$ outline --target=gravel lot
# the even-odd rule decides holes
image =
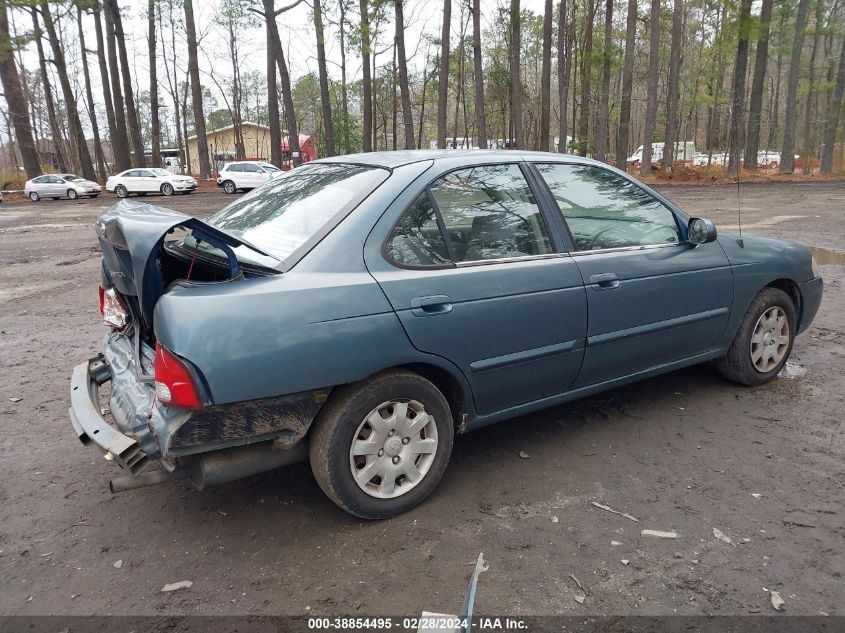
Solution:
[[[104,332],[97,306],[98,254],[92,219],[115,200],[110,196],[91,201],[4,202],[0,208],[0,572],[0,614],[412,614],[428,611],[455,612],[462,600],[475,559],[482,550],[491,570],[480,578],[476,602],[477,614],[774,614],[765,589],[780,591],[789,614],[845,614],[845,428],[845,293],[845,231],[845,184],[839,183],[743,185],[742,196],[744,231],[796,240],[817,248],[826,282],[826,295],[813,327],[797,341],[786,374],[767,386],[747,390],[725,382],[710,366],[695,367],[459,437],[445,478],[429,502],[405,515],[385,522],[363,522],[345,515],[324,497],[303,464],[199,493],[182,482],[111,496],[106,483],[118,469],[76,440],[67,418],[70,369],[97,352]],[[670,187],[663,191],[691,213],[713,219],[721,229],[736,226],[736,186]],[[203,217],[233,199],[219,192],[167,199],[150,196],[149,201]],[[640,537],[642,529],[676,530],[676,540]],[[162,594],[163,584],[191,579],[192,588]],[[591,505],[595,501],[635,516],[637,523]],[[574,599],[582,594],[570,575],[577,577],[587,593],[582,605]],[[714,527],[729,537],[733,545],[714,538]]]

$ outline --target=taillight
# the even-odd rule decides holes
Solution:
[[[100,310],[106,324],[111,327],[120,329],[125,326],[129,320],[129,313],[116,291],[112,288],[104,288],[99,286]]]
[[[190,372],[184,362],[157,342],[154,361],[155,391],[158,401],[166,405],[181,408],[198,410],[203,408],[201,397]]]

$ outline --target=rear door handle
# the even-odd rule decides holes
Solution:
[[[613,273],[604,273],[590,276],[589,280],[590,282],[596,290],[605,290],[618,288],[621,285],[617,274]]]
[[[412,313],[416,316],[434,316],[451,312],[453,307],[452,301],[450,297],[446,295],[434,295],[429,296],[413,298],[410,303]]]

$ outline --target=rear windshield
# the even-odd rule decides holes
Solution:
[[[390,175],[386,169],[358,165],[323,163],[302,166],[290,171],[235,201],[209,218],[206,222],[259,248],[282,262],[323,229],[328,229],[380,185]],[[243,259],[257,259],[256,254],[252,253]]]

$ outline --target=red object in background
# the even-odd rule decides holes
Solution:
[[[299,134],[299,141],[301,158],[303,163],[311,161],[316,159],[316,145],[314,140],[310,135]],[[292,168],[292,159],[290,155],[289,136],[284,136],[282,140],[283,168],[288,169]]]

